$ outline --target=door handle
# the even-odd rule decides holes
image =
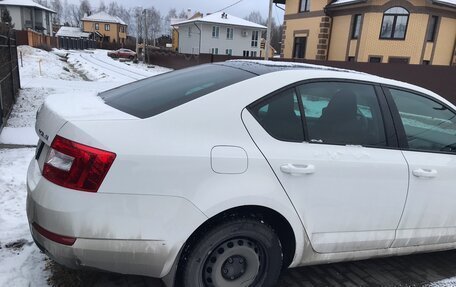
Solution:
[[[426,169],[420,168],[412,171],[413,175],[420,178],[425,178],[427,179],[434,178],[436,177],[438,173],[437,170],[433,169]]]
[[[315,171],[315,166],[310,164],[309,165],[291,164],[285,164],[287,165],[282,165],[280,168],[280,170],[284,173],[296,176],[309,174],[313,174]]]

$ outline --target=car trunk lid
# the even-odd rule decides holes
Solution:
[[[48,97],[37,113],[35,129],[41,141],[47,145],[51,145],[52,141],[62,127],[69,121],[86,121],[109,120],[133,120],[138,118],[106,105],[102,99],[94,94],[86,94],[82,95],[52,95]]]

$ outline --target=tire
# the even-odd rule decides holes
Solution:
[[[279,239],[273,229],[263,222],[253,219],[243,218],[226,221],[202,234],[190,249],[184,253],[182,263],[182,286],[189,287],[271,287],[276,286],[280,275],[283,261],[283,255]]]
[[[131,60],[134,60],[134,56],[129,56],[130,61]]]

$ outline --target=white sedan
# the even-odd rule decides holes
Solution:
[[[27,178],[27,211],[31,232],[37,245],[58,263],[74,268],[83,267],[163,278],[168,286],[212,287],[255,286],[275,286],[283,268],[331,262],[450,249],[456,248],[456,107],[431,91],[408,84],[361,73],[318,66],[255,61],[229,61],[189,68],[128,84],[92,97],[49,97],[37,115],[36,130],[40,138],[35,158],[31,161]]]

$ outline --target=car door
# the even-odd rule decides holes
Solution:
[[[409,173],[410,181],[407,201],[402,219],[398,228],[397,237],[393,246],[396,247],[456,242],[456,112],[448,105],[427,95],[399,88],[390,87],[385,89],[395,115],[397,128],[399,132],[404,155],[409,166]]]
[[[315,251],[322,253],[388,248],[392,244],[405,202],[408,182],[408,172],[407,165],[400,150],[393,148],[396,144],[391,115],[387,112],[385,98],[378,96],[373,85],[332,81],[307,83],[286,89],[253,104],[242,115],[245,125],[256,144],[264,155],[293,204],[303,223]]]

